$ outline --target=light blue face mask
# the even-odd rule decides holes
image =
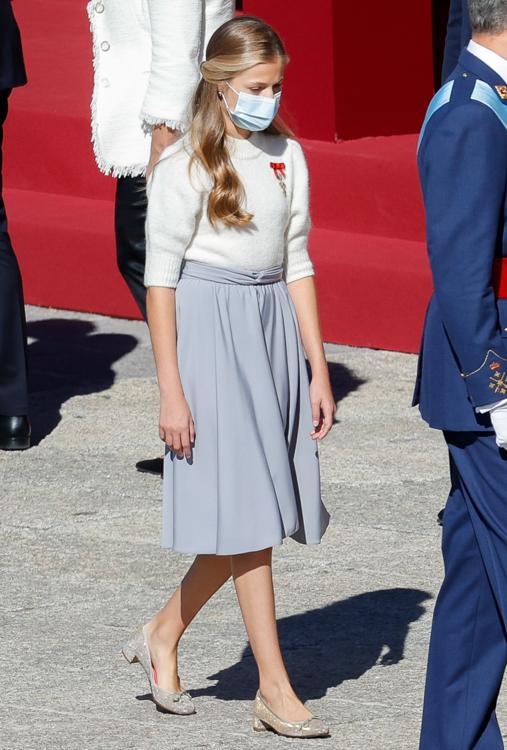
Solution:
[[[238,92],[227,82],[226,82],[230,89],[239,96],[233,111],[230,108],[224,95],[223,100],[226,108],[233,122],[239,127],[251,131],[262,131],[269,127],[277,115],[280,106],[281,92],[276,93],[273,98],[257,95],[250,94],[242,91]]]

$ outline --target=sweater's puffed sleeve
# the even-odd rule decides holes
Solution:
[[[145,286],[176,287],[179,278],[182,261],[196,229],[197,222],[203,207],[204,193],[189,175],[189,157],[184,148],[180,148],[175,152],[173,146],[165,151],[154,169],[148,185],[148,204],[146,224],[146,260],[144,281]]]
[[[311,225],[309,206],[309,176],[305,157],[301,145],[292,139],[289,143],[292,157],[290,167],[292,173],[289,177],[289,191],[290,207],[289,218],[286,235],[285,279],[288,284],[301,278],[314,275],[314,268],[308,253],[308,236]]]

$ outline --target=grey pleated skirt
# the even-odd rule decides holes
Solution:
[[[312,421],[307,370],[295,311],[279,266],[256,272],[237,271],[188,260],[184,265],[176,290],[177,354],[183,389],[195,423],[196,438],[192,459],[179,458],[168,449],[165,456],[162,545],[184,553],[229,555],[264,549],[279,544],[288,536],[302,543],[319,543],[330,518],[321,500],[318,447],[310,436]]]

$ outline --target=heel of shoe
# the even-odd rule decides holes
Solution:
[[[139,660],[133,643],[129,643],[122,649],[122,653],[125,659],[131,664],[139,662]]]
[[[256,716],[254,716],[253,719],[253,724],[252,724],[254,732],[266,732],[267,728],[263,722]]]
[[[13,451],[26,450],[30,448],[30,436],[24,436],[22,437],[10,437],[0,440],[0,450]]]

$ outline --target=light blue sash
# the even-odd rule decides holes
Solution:
[[[450,101],[454,84],[454,81],[449,81],[437,92],[431,101],[429,106],[423,123],[418,142],[417,151],[419,151],[425,132],[427,126],[433,115]]]
[[[471,99],[479,102],[487,106],[495,113],[506,129],[507,129],[507,105],[502,102],[489,85],[481,80],[477,80],[472,94]]]

